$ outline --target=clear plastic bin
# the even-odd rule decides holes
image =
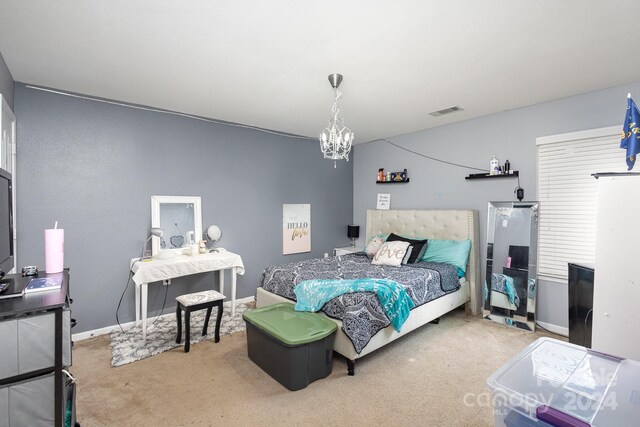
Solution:
[[[640,362],[625,360],[551,338],[540,338],[518,354],[488,378],[487,383],[492,392],[496,426],[574,426],[619,427],[640,425]]]

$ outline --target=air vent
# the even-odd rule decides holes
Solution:
[[[429,115],[431,115],[435,117],[438,117],[444,115],[464,110],[459,106],[454,106],[436,111],[429,113]]]

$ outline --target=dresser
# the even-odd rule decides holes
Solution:
[[[594,265],[583,263],[568,263],[568,270],[569,331],[569,342],[575,344],[588,348],[592,347],[593,296],[594,290]]]
[[[597,351],[635,360],[640,361],[640,330],[638,326],[638,313],[640,309],[640,277],[638,267],[638,247],[640,243],[640,229],[638,225],[638,217],[640,210],[640,174],[634,173],[626,174],[599,174],[598,187],[596,234],[596,247],[593,302],[592,348]]]
[[[0,401],[0,426],[64,426],[65,417],[71,421],[71,425],[75,425],[75,385],[62,370],[68,370],[71,365],[71,317],[69,291],[69,273],[67,269],[62,273],[63,279],[61,289],[29,293],[21,297],[0,299]],[[25,284],[32,278],[9,275],[2,280],[13,280],[18,284]]]

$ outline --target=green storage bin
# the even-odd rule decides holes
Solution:
[[[291,391],[301,389],[316,380],[327,376],[332,372],[333,346],[337,324],[322,316],[314,313],[294,311],[294,304],[281,303],[245,312],[243,316],[247,326],[247,341],[249,358],[271,376]]]

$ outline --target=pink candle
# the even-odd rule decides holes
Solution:
[[[63,271],[64,267],[64,229],[45,229],[45,263],[46,273],[58,273]]]

